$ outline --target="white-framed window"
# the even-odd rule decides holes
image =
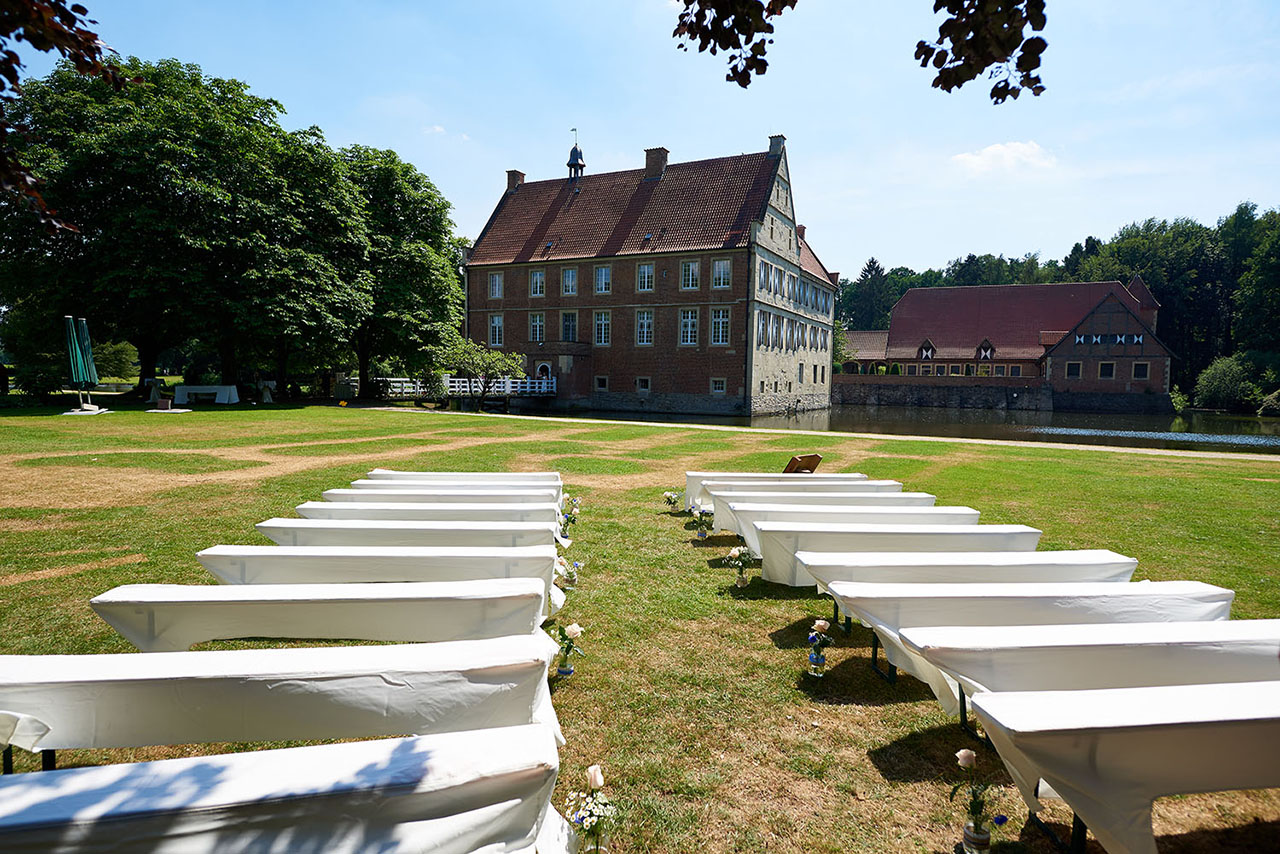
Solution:
[[[597,294],[607,294],[611,293],[611,265],[602,265],[594,268],[594,292]]]
[[[503,314],[493,314],[489,316],[488,332],[489,330],[488,342],[490,347],[502,347],[504,343]]]
[[[1133,362],[1132,377],[1135,380],[1148,380],[1150,376],[1150,364],[1147,362]]]
[[[639,292],[652,292],[654,289],[654,264],[647,262],[637,264],[636,281],[636,290]]]
[[[788,273],[786,277],[786,294],[788,299],[794,300],[798,300],[798,294],[797,279],[796,275],[792,273]]]
[[[726,308],[712,308],[711,313],[711,339],[710,344],[714,346],[727,346],[730,342],[730,310]]]
[[[771,267],[771,292],[776,295],[780,295],[782,290],[783,272],[781,268],[777,267]]]
[[[648,394],[651,390],[651,378],[647,376],[641,376],[635,378],[636,391],[641,394]]]
[[[595,346],[609,346],[611,342],[611,312],[607,310],[598,310],[593,313],[594,343]]]
[[[757,347],[767,347],[768,343],[769,325],[769,314],[763,311],[758,313],[757,336]]]
[[[651,346],[654,342],[654,312],[650,309],[641,309],[636,311],[636,346]]]
[[[562,296],[572,296],[577,294],[577,268],[562,268],[561,273]]]
[[[726,378],[714,378],[710,378],[710,390],[711,394],[725,394],[727,389],[727,382]]]
[[[594,387],[596,391],[608,391],[609,387],[608,375],[596,375],[594,378]]]
[[[699,288],[700,280],[700,262],[696,260],[686,260],[680,262],[680,290],[694,290]]]
[[[529,293],[530,297],[545,297],[545,270],[531,270],[529,274]]]
[[[769,288],[770,278],[770,266],[766,260],[759,260],[758,267],[757,288],[759,292],[767,292]]]
[[[488,274],[488,294],[490,299],[500,299],[503,295],[503,272],[492,272]]]
[[[561,341],[566,342],[577,342],[577,311],[561,311]]]
[[[679,344],[683,346],[696,346],[698,342],[698,309],[680,309],[679,316]]]
[[[532,343],[543,343],[545,340],[545,315],[541,312],[531,312],[529,315],[529,341]]]
[[[719,289],[731,288],[731,259],[715,259],[713,262],[712,288]]]

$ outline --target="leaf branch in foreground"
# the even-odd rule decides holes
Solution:
[[[1045,89],[1037,72],[1047,43],[1041,36],[1024,37],[1028,31],[1041,32],[1046,25],[1045,0],[936,0],[933,12],[946,11],[949,16],[939,27],[937,42],[919,41],[915,54],[922,67],[932,66],[938,71],[931,85],[950,92],[986,73],[995,82],[989,94],[993,102],[999,104],[1010,98],[1016,99],[1023,89],[1038,97]]]
[[[729,68],[726,78],[744,88],[748,87],[753,76],[766,74],[768,63],[765,56],[774,28],[771,20],[796,4],[796,0],[684,0],[684,9],[680,12],[678,25],[673,32],[673,37],[697,43],[699,52],[709,51],[713,56],[722,50],[730,53]],[[681,50],[687,49],[686,44],[679,44]]]
[[[50,231],[75,228],[57,217],[56,212],[49,208],[39,190],[40,182],[23,163],[19,155],[19,145],[24,129],[9,120],[5,111],[19,90],[19,78],[23,65],[10,43],[25,42],[40,52],[56,51],[72,63],[77,73],[101,78],[119,90],[127,83],[116,66],[105,59],[110,50],[88,26],[97,23],[87,18],[88,10],[82,5],[61,0],[0,0],[0,190],[19,196]]]

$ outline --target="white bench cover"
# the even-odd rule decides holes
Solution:
[[[708,472],[686,471],[686,486],[685,490],[686,506],[691,509],[709,498],[704,494],[705,484],[712,481],[720,485],[730,485],[738,483],[790,485],[791,489],[807,489],[816,484],[840,485],[867,479],[867,475],[860,473],[814,473],[720,472]]]
[[[1198,582],[1187,581],[1116,583],[1111,582],[920,584],[837,582],[829,583],[829,592],[845,612],[855,616],[876,631],[890,663],[929,684],[947,714],[959,713],[957,684],[934,665],[904,647],[898,634],[904,628],[926,626],[1028,626],[1127,622],[1132,623],[1227,620],[1234,591]]]
[[[539,629],[545,608],[545,584],[536,578],[436,582],[250,585],[199,585],[143,584],[119,586],[89,601],[95,612],[143,652],[180,651],[203,641],[259,637],[412,642],[458,641],[530,634]]]
[[[558,772],[557,746],[546,726],[520,727],[81,768],[0,777],[0,834],[6,854],[221,854],[228,852],[363,854],[373,851],[389,854],[500,852],[533,854],[537,838],[539,854],[567,854],[567,848],[548,848],[540,829],[560,818],[549,805]]]
[[[209,572],[223,584],[282,584],[372,582],[459,581],[492,578],[536,577],[545,582],[548,598],[548,613],[553,615],[564,603],[564,593],[553,584],[557,550],[554,545],[514,547],[278,546],[218,545],[197,553],[196,557]]]
[[[180,406],[187,405],[192,395],[213,395],[216,403],[221,404],[236,404],[240,402],[237,387],[233,385],[199,385],[179,384],[174,387],[174,404]]]
[[[1021,525],[986,524],[976,525],[881,525],[821,522],[756,522],[755,527],[760,541],[762,561],[762,577],[766,580],[793,586],[813,585],[816,581],[799,562],[795,554],[804,551],[854,552],[887,552],[1034,551],[1042,534],[1039,530]]]
[[[37,750],[35,746],[49,731],[48,726],[36,718],[24,714],[0,710],[0,748],[14,745],[30,751]]]
[[[1280,680],[1229,684],[1168,686],[1069,691],[983,693],[973,697],[973,707],[1009,770],[1022,769],[1015,777],[1027,802],[1026,781],[1046,780],[1089,827],[1110,854],[1158,854],[1150,820],[1153,799],[1167,795],[1280,787]]]
[[[719,487],[704,491],[711,499],[702,505],[703,509],[714,509],[716,501],[801,505],[852,506],[870,505],[893,506],[934,506],[937,497],[929,493],[876,490],[863,490],[846,492],[824,491],[796,491],[792,490],[774,492],[757,488],[739,489],[735,487]],[[861,481],[860,485],[884,482],[880,481]],[[897,481],[891,483],[901,486]]]
[[[824,593],[832,581],[911,583],[1025,583],[1091,581],[1128,582],[1136,568],[1137,560],[1106,550],[1063,550],[1039,552],[823,552],[800,551],[795,558],[817,581],[818,589]]]
[[[968,507],[948,506],[893,507],[880,505],[858,506],[834,506],[819,504],[788,504],[733,502],[721,501],[716,508],[714,522],[717,529],[732,531],[740,535],[752,551],[759,555],[761,548],[754,522],[820,522],[869,524],[936,525],[976,525],[979,520],[979,511]]]
[[[560,516],[559,504],[551,503],[403,503],[390,501],[343,502],[311,501],[296,505],[296,511],[302,518],[321,519],[354,519],[420,521],[508,521],[556,523]]]
[[[139,654],[0,656],[0,709],[38,717],[51,731],[37,743],[40,749],[127,747],[197,743],[357,738],[506,727],[535,722],[556,726],[545,674],[553,656],[545,637],[525,636],[442,643]]]
[[[505,482],[546,483],[561,484],[561,474],[556,471],[532,472],[485,472],[407,471],[376,468],[366,473],[369,479],[391,479],[429,481]]]
[[[1259,681],[1280,677],[1280,620],[1223,620],[1203,622],[1157,622],[1078,625],[1002,626],[947,626],[904,628],[899,633],[904,648],[921,657],[957,680],[968,695],[983,691],[1023,691],[1064,690]]]
[[[558,504],[563,504],[563,489],[560,484],[531,482],[507,481],[440,481],[430,480],[424,481],[400,479],[359,479],[351,482],[352,489],[376,492],[408,490],[423,491],[431,491],[445,489],[463,491],[483,488],[489,490],[508,490],[512,493],[534,490],[545,492],[549,491],[553,494],[548,500]],[[379,500],[375,497],[367,497],[361,500]]]
[[[331,502],[366,502],[372,499],[404,503],[416,502],[427,503],[466,503],[470,504],[489,503],[511,504],[516,503],[559,503],[561,494],[560,488],[509,488],[478,485],[474,487],[456,487],[434,486],[414,488],[391,488],[377,490],[377,496],[371,495],[369,488],[338,488],[326,490],[322,493],[323,500]]]
[[[528,522],[484,522],[296,519],[276,517],[255,525],[262,534],[280,545],[301,546],[349,545],[380,546],[483,546],[506,547],[553,545],[558,541],[559,525],[552,523]]]

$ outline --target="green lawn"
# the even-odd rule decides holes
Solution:
[[[982,511],[984,521],[1029,523],[1044,530],[1042,548],[1109,548],[1139,558],[1138,578],[1203,580],[1237,589],[1235,617],[1280,617],[1276,554],[1280,552],[1280,457],[1230,459],[825,436],[542,421],[453,414],[328,407],[243,407],[164,417],[128,410],[92,418],[63,418],[51,412],[0,414],[0,652],[33,654],[131,651],[88,607],[87,599],[118,584],[143,582],[211,583],[192,553],[215,543],[266,543],[251,526],[377,467],[450,470],[559,469],[585,506],[568,556],[587,563],[563,616],[586,627],[578,673],[554,692],[567,738],[558,804],[592,762],[604,764],[611,794],[625,812],[614,852],[949,852],[959,837],[960,808],[947,802],[957,748],[975,746],[911,678],[889,687],[867,668],[869,636],[858,628],[829,652],[830,675],[818,685],[802,675],[806,628],[830,606],[809,591],[754,582],[740,591],[718,561],[733,543],[725,536],[697,545],[684,517],[668,513],[660,493],[683,486],[684,469],[780,469],[792,454],[813,449],[824,455],[823,471],[860,470]],[[1163,852],[1266,849],[1249,834],[1280,834],[1280,792],[1167,798],[1156,805]],[[1017,797],[1003,777],[995,802],[1013,816],[998,850],[1049,852],[1038,831],[1022,830]],[[62,765],[179,754],[174,750],[68,752]],[[981,767],[996,775],[998,761],[989,749],[979,748]],[[1048,812],[1061,826],[1070,815],[1059,805]],[[19,768],[34,768],[33,756],[21,755]]]

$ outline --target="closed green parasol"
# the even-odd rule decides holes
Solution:
[[[77,320],[70,316],[64,316],[66,338],[69,357],[71,386],[78,394],[95,388],[99,381],[93,357],[86,320],[82,318]],[[81,408],[86,408],[82,399]],[[97,409],[90,405],[88,408]]]

